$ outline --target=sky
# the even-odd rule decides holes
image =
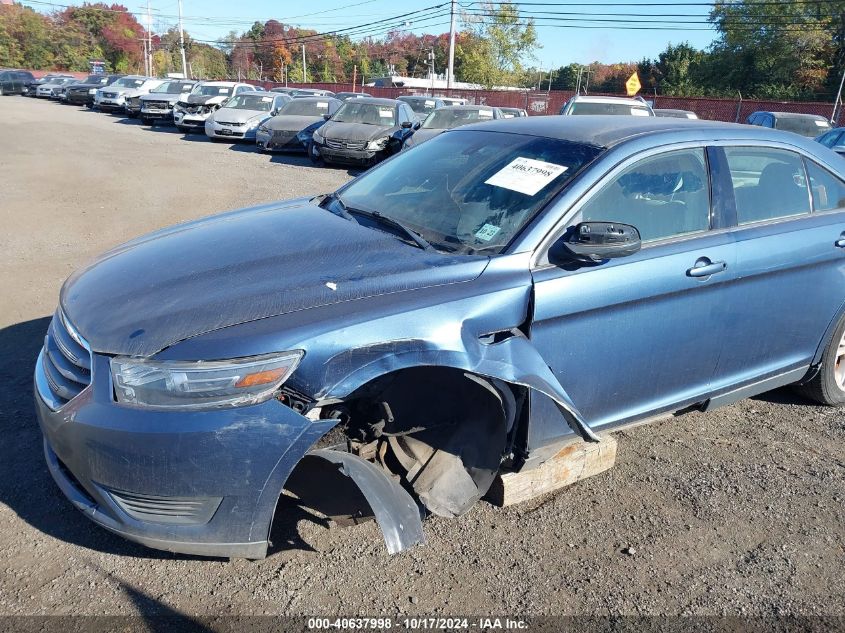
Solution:
[[[688,42],[698,48],[706,48],[717,34],[706,22],[709,4],[701,0],[598,0],[578,3],[574,0],[535,0],[534,4],[519,1],[523,15],[535,11],[536,22],[539,42],[542,47],[537,51],[535,65],[544,68],[555,68],[572,63],[639,61],[645,57],[654,58],[670,43]],[[231,30],[244,31],[256,20],[263,22],[271,18],[290,24],[323,32],[357,26],[423,10],[417,14],[361,28],[358,32],[382,36],[386,26],[395,25],[414,33],[441,33],[449,30],[448,2],[441,0],[271,0],[183,0],[184,29],[193,37],[202,40],[220,40]],[[152,12],[154,32],[164,30],[176,23],[178,0],[149,0]],[[146,0],[125,0],[121,3],[135,13],[146,12]],[[32,3],[22,1],[36,9],[46,11],[60,7],[46,2]],[[478,7],[479,3],[460,0],[459,7]],[[82,4],[71,0],[69,4]]]

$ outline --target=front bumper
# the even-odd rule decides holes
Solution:
[[[222,125],[212,120],[207,120],[204,127],[206,135],[210,138],[216,138],[232,140],[256,140],[256,134],[257,126],[249,128],[247,124],[238,126]]]
[[[140,111],[140,115],[144,118],[148,119],[173,121],[173,109],[161,109],[157,108],[153,109],[147,108],[142,104]]]
[[[385,155],[385,150],[359,150],[330,148],[323,144],[314,143],[320,155],[325,162],[330,163],[349,164],[367,166],[377,163]]]
[[[71,104],[78,105],[92,105],[94,102],[94,96],[86,92],[82,93],[78,92],[71,92],[67,94],[66,101]]]
[[[35,369],[35,397],[37,417],[44,437],[44,451],[50,473],[69,500],[95,523],[126,538],[150,547],[188,554],[230,557],[261,558],[266,555],[270,526],[280,492],[290,472],[314,442],[334,425],[334,421],[312,422],[276,400],[241,408],[186,412],[164,412],[122,406],[113,401],[109,358],[92,354],[91,384],[57,410],[50,409],[50,387],[45,376],[43,350]]]
[[[256,143],[259,147],[268,151],[273,151],[296,152],[303,153],[307,150],[304,144],[298,139],[298,132],[280,131],[274,131],[270,133],[259,131],[256,134]]]
[[[201,114],[194,114],[181,112],[177,110],[178,111],[174,111],[173,117],[174,123],[178,126],[183,128],[200,129],[204,129],[207,118],[209,117],[211,113]]]

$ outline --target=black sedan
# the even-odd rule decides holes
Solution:
[[[308,156],[315,162],[337,163],[370,166],[399,151],[405,140],[417,126],[413,111],[407,103],[392,99],[370,98],[359,98],[346,101],[328,121],[314,132],[308,148]]]
[[[94,95],[97,89],[110,85],[125,75],[117,74],[108,75],[100,74],[92,74],[79,83],[73,84],[67,87],[66,92],[66,103],[77,105],[86,105],[92,108],[94,101]]]

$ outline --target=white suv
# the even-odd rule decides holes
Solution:
[[[137,75],[127,75],[109,85],[99,89],[95,92],[94,103],[95,108],[104,111],[111,111],[124,109],[129,98],[147,93],[152,89],[160,85],[165,80]]]
[[[622,115],[645,116],[655,116],[651,107],[640,97],[618,97],[596,96],[576,95],[569,99],[560,110],[560,115]]]

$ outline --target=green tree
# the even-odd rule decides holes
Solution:
[[[464,39],[456,48],[456,56],[460,50],[461,62],[461,73],[455,75],[464,81],[479,84],[489,89],[497,85],[506,85],[517,82],[523,71],[523,60],[534,59],[534,53],[539,47],[536,31],[533,20],[521,20],[518,8],[510,3],[485,3],[481,5],[483,14],[464,14],[462,18],[466,29],[472,37]]]

